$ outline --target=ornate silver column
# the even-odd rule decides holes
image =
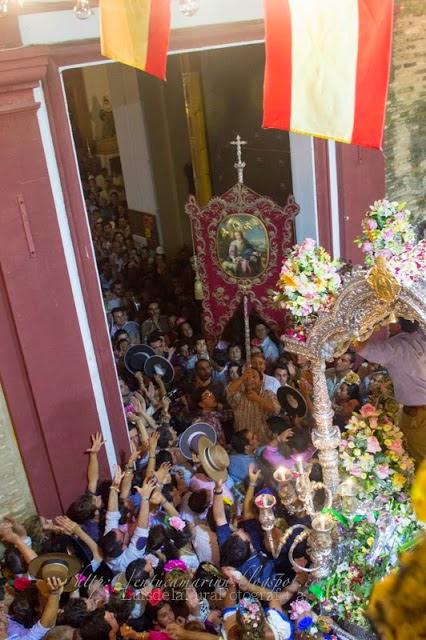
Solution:
[[[328,393],[325,372],[325,360],[319,360],[312,363],[313,383],[313,400],[314,408],[313,415],[316,424],[312,434],[312,439],[313,445],[319,450],[319,460],[321,464],[323,473],[323,482],[331,491],[334,496],[340,483],[338,465],[338,446],[341,438],[339,428],[333,425],[333,415],[332,405]]]

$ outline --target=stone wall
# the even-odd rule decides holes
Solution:
[[[24,520],[35,513],[35,508],[13,430],[3,392],[0,385],[0,467],[1,471],[0,494],[0,519],[5,516],[10,515],[16,516],[19,520]]]
[[[422,227],[426,225],[426,0],[397,0],[393,44],[393,55],[386,121],[384,153],[386,164],[386,190],[388,198],[404,201]]]

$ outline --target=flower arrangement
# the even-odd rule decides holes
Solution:
[[[264,637],[264,632],[265,618],[263,610],[258,600],[253,597],[247,596],[242,598],[241,598],[238,604],[238,609],[245,632],[245,637],[253,640]]]
[[[337,636],[332,631],[332,622],[323,616],[316,615],[312,608],[312,604],[305,599],[298,599],[290,604],[290,619],[294,622],[295,630],[295,638],[298,640],[306,640],[314,638],[318,640],[338,640]]]
[[[404,450],[403,443],[403,435],[399,428],[382,412],[369,403],[361,408],[360,412],[353,415],[348,424],[340,444],[340,458],[343,471],[357,479],[361,492],[365,498],[384,496],[390,497],[401,491],[408,491],[412,481],[414,469],[413,462]]]
[[[341,285],[341,278],[338,271],[341,265],[339,261],[331,259],[330,255],[312,239],[308,238],[300,244],[294,246],[289,252],[283,262],[279,280],[277,284],[278,290],[274,296],[274,300],[280,307],[289,311],[295,324],[291,331],[297,335],[291,335],[297,339],[303,339],[304,332],[303,328],[318,316],[319,312],[331,306]]]
[[[362,234],[354,241],[365,255],[365,262],[368,267],[373,266],[375,258],[379,256],[389,259],[413,248],[415,241],[415,231],[410,221],[411,217],[410,211],[405,208],[405,203],[391,202],[385,199],[376,201],[365,215],[362,224]]]
[[[372,593],[368,610],[368,617],[383,637],[393,637],[397,640],[405,640],[405,638],[420,638],[426,634],[426,619],[424,613],[426,609],[426,591],[424,587],[424,568],[426,564],[426,539],[424,535],[414,549],[402,555],[400,562],[401,567],[397,572],[393,572],[376,584]],[[412,489],[413,505],[417,516],[422,522],[426,521],[426,463],[422,463],[418,471]]]
[[[401,285],[410,286],[415,280],[421,276],[424,276],[426,268],[426,240],[422,240],[413,247],[409,246],[402,252],[394,256],[389,260],[388,265],[389,269],[399,282]]]
[[[366,404],[350,419],[340,445],[340,456],[341,472],[356,483],[359,505],[349,517],[339,519],[340,525],[348,528],[343,538],[342,547],[336,554],[337,562],[330,578],[310,587],[310,592],[320,604],[321,610],[339,620],[349,622],[369,631],[365,611],[374,583],[385,575],[398,563],[398,554],[412,545],[419,527],[409,499],[409,492],[414,470],[413,462],[404,450],[402,433],[386,413],[370,404]]]

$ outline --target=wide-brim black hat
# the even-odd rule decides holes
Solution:
[[[282,409],[291,417],[304,417],[307,412],[307,404],[302,394],[294,388],[288,385],[284,385],[277,390],[277,397]]]
[[[144,368],[146,360],[151,356],[155,354],[154,350],[150,346],[143,344],[130,347],[127,351],[124,357],[124,363],[126,368],[130,373],[134,374],[139,371],[144,372]]]
[[[192,459],[192,453],[198,454],[198,444],[201,437],[207,437],[212,444],[216,444],[217,438],[216,432],[210,424],[201,422],[195,422],[180,435],[178,445],[183,456],[188,459]]]
[[[77,582],[75,578],[76,574],[80,572],[82,565],[80,560],[75,556],[64,553],[47,553],[39,556],[31,561],[28,568],[28,572],[30,576],[43,580],[54,576],[62,580],[67,581],[64,587],[64,591],[69,592],[76,590]]]
[[[163,380],[164,384],[169,384],[173,381],[174,375],[174,370],[170,362],[165,358],[161,356],[155,355],[148,358],[145,363],[144,368],[145,374],[152,379],[155,375],[159,375]]]

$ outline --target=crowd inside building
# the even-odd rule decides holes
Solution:
[[[8,517],[0,524],[0,537],[6,548],[1,562],[1,638],[36,640],[177,639],[241,638],[285,640],[294,636],[288,605],[297,598],[309,574],[294,569],[288,554],[298,530],[281,546],[279,534],[291,525],[305,525],[310,518],[290,515],[279,499],[273,474],[279,466],[296,472],[299,462],[308,466],[312,479],[321,480],[321,468],[312,439],[313,383],[310,363],[285,351],[277,334],[257,315],[251,317],[251,354],[246,358],[242,318],[237,314],[217,344],[210,344],[203,334],[200,303],[194,301],[191,253],[185,246],[175,257],[169,257],[161,246],[136,246],[130,226],[121,177],[102,171],[83,182],[108,324],[131,446],[130,457],[111,479],[99,477],[98,455],[104,444],[102,435],[95,432],[77,464],[87,465],[87,486],[84,494],[76,496],[66,513],[47,521],[42,514],[22,522]],[[328,392],[334,408],[334,422],[343,431],[352,414],[368,402],[377,407],[390,402],[416,408],[419,404],[415,396],[425,391],[398,382],[398,374],[393,375],[395,401],[391,378],[396,366],[404,368],[387,341],[345,352],[327,370]],[[271,554],[270,543],[259,523],[254,497],[269,491],[277,498],[277,553]],[[393,338],[405,340],[407,350],[425,344],[415,325],[402,321],[392,326]],[[295,556],[302,567],[310,564],[305,544],[297,545]],[[424,455],[424,443],[411,442],[411,452],[419,461]],[[52,565],[61,567],[63,580],[48,571]]]

